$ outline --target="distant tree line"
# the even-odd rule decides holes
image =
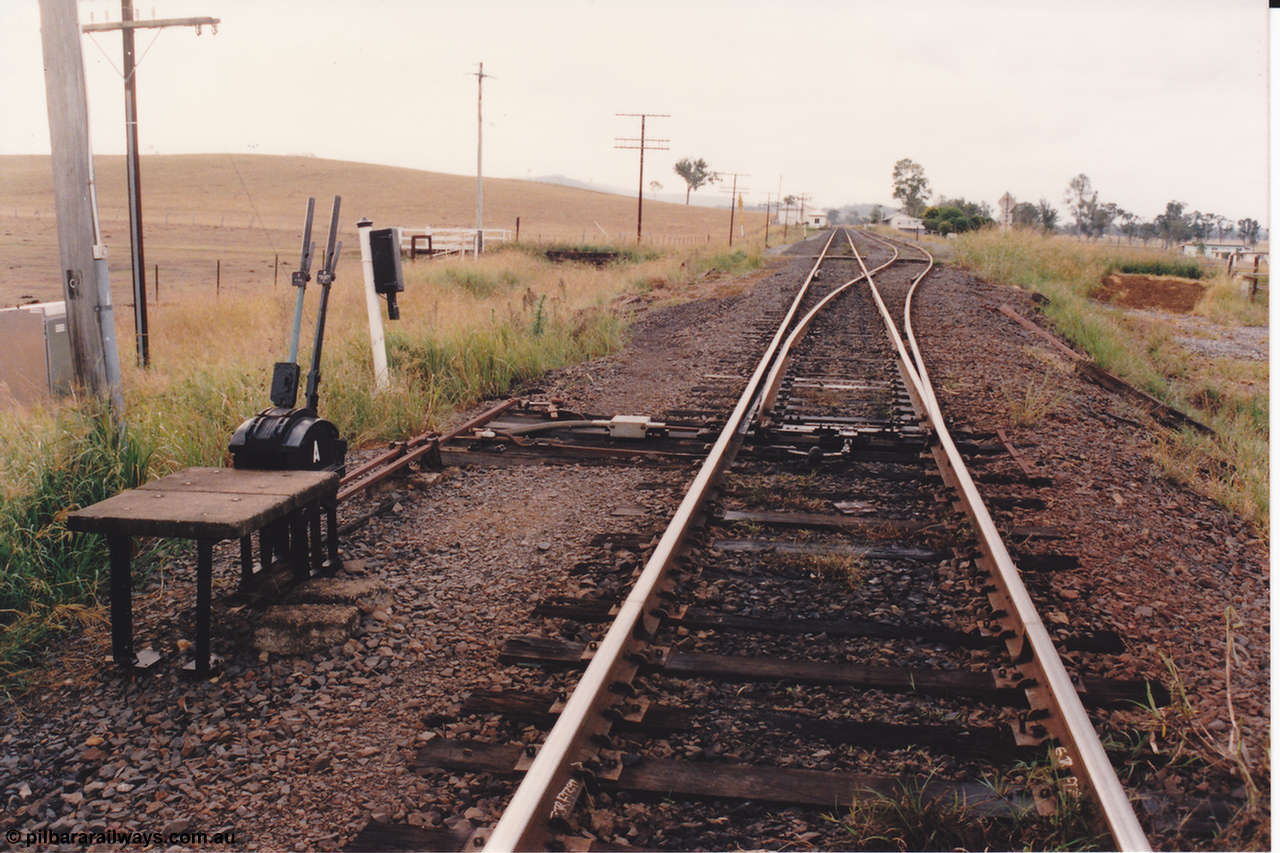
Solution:
[[[1059,222],[1060,211],[1046,199],[1019,202],[1007,191],[1000,200],[1002,222],[1010,226],[1052,232],[1059,230],[1093,240],[1112,233],[1133,240],[1161,240],[1166,248],[1178,243],[1223,240],[1237,233],[1242,242],[1254,246],[1261,235],[1261,225],[1253,217],[1235,220],[1219,214],[1186,209],[1187,205],[1180,201],[1167,202],[1164,212],[1147,222],[1112,201],[1102,200],[1087,174],[1079,173],[1069,181],[1063,199],[1072,222],[1063,226]],[[923,167],[908,157],[895,162],[892,175],[893,197],[902,202],[906,213],[921,218],[927,231],[941,234],[958,233],[993,225],[992,210],[988,204],[941,196],[934,206],[926,206],[931,192]]]

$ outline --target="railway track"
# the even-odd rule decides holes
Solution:
[[[1147,841],[1085,709],[1161,699],[1161,686],[1066,672],[1054,644],[1099,655],[1123,649],[1115,635],[1044,624],[1023,586],[1017,566],[974,482],[993,487],[1046,478],[1025,468],[1002,436],[947,431],[910,325],[911,296],[934,262],[921,248],[834,230],[772,333],[760,335],[764,351],[745,383],[736,372],[667,422],[633,425],[646,440],[619,449],[612,420],[525,405],[521,421],[507,403],[446,436],[415,439],[349,476],[349,490],[386,467],[445,452],[464,460],[543,453],[655,462],[703,460],[666,529],[651,540],[617,544],[648,556],[582,566],[583,594],[536,603],[545,634],[507,639],[503,661],[548,670],[548,683],[574,686],[571,691],[495,691],[469,696],[464,711],[502,719],[507,741],[435,737],[417,751],[416,766],[424,772],[481,772],[520,780],[497,825],[454,840],[470,850],[775,847],[781,839],[830,849],[879,843],[1020,846],[1047,824],[1028,816],[1080,811],[1120,849],[1148,849]],[[1063,558],[1043,550],[1053,531],[1012,528],[1023,570],[1055,571]],[[394,831],[374,827],[351,848],[394,846]],[[941,815],[951,818],[957,837],[919,836]]]

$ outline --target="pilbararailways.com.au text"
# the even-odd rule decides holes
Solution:
[[[10,829],[5,831],[5,842],[14,847],[22,846],[71,845],[86,846],[103,844],[121,847],[139,847],[176,845],[189,846],[218,845],[233,845],[237,842],[235,831],[209,832],[192,830],[168,833],[152,831],[129,831],[112,829],[101,831],[58,831],[46,828],[32,831]]]

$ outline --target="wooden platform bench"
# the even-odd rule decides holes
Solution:
[[[196,627],[194,673],[202,678],[210,673],[210,620],[212,589],[212,548],[218,540],[240,540],[241,588],[251,587],[254,579],[253,534],[258,534],[261,566],[265,572],[276,557],[290,564],[297,579],[336,571],[339,565],[336,513],[339,475],[325,471],[266,471],[200,467],[183,470],[69,514],[69,529],[107,536],[110,559],[110,601],[113,661],[126,670],[148,665],[155,660],[139,661],[132,647],[132,539],[136,536],[190,539],[197,541]],[[327,551],[321,535],[322,515],[327,529]]]

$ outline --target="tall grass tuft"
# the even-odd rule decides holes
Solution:
[[[0,639],[0,675],[31,660],[31,640],[41,635],[39,618],[32,622],[31,615],[49,614],[66,605],[94,602],[102,584],[107,563],[105,549],[99,538],[74,535],[66,527],[67,514],[145,481],[153,448],[133,431],[118,430],[103,411],[90,407],[63,410],[57,424],[62,437],[35,449],[28,462],[28,489],[6,500],[0,508],[0,624],[7,627]],[[14,644],[8,628],[12,627],[24,642]]]
[[[763,256],[756,251],[733,250],[700,257],[695,261],[695,268],[703,272],[712,272],[729,275],[739,275],[759,269],[763,264]]]

